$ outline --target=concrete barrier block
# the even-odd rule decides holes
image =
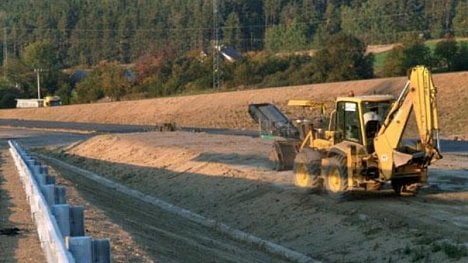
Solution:
[[[55,176],[47,175],[46,174],[45,180],[46,178],[45,182],[46,180],[46,184],[56,184],[56,178]]]
[[[70,237],[66,238],[66,246],[69,251],[70,251],[74,258],[76,263],[88,263],[92,262],[92,239],[89,237],[86,236],[82,237]]]
[[[39,186],[45,185],[47,184],[46,181],[46,176],[44,174],[40,173],[33,173],[34,178]]]
[[[99,240],[94,240],[92,241],[93,253],[93,262],[96,263],[110,263],[111,261],[111,256],[110,243],[109,239],[101,239]]]
[[[56,204],[55,201],[55,185],[42,185],[41,187],[40,185],[41,191],[45,199],[48,206],[50,207]]]
[[[55,185],[55,204],[66,204],[66,187],[64,186]]]
[[[34,164],[31,168],[32,174],[35,176],[39,175],[41,170],[41,169],[40,165]]]
[[[45,175],[46,175],[50,174],[48,173],[49,169],[48,171],[48,166],[44,165],[40,165],[40,169],[39,167],[40,171],[39,172]]]
[[[34,159],[30,158],[31,157],[26,157],[24,161],[25,161],[26,164],[31,170],[33,166],[34,168],[34,163],[35,163]]]
[[[84,221],[84,208],[82,207],[71,207],[70,212],[70,236],[84,236],[85,234]]]
[[[55,217],[56,221],[58,225],[62,235],[64,238],[68,236],[70,236],[70,206],[66,204],[58,204],[60,205],[56,205],[52,206],[52,212]]]

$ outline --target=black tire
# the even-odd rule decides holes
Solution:
[[[325,169],[325,173],[324,184],[326,192],[334,199],[338,200],[345,199],[348,193],[348,176],[347,171],[346,158],[340,155],[332,157],[329,161],[329,165]]]
[[[321,154],[318,152],[311,149],[305,148],[301,152],[297,154],[294,163],[295,185],[302,188],[317,188],[321,187],[321,180],[320,176],[321,170]]]

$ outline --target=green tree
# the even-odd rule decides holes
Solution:
[[[450,37],[438,42],[434,50],[434,55],[437,60],[437,64],[441,67],[446,71],[452,71],[455,69],[456,57],[458,54],[458,48],[457,41],[452,37]]]
[[[134,30],[134,24],[133,22],[135,19],[131,17],[125,17],[125,18],[121,20],[121,22],[119,26],[119,51],[120,61],[124,63],[130,63],[132,58],[133,58],[132,49],[132,40],[131,40],[135,31]]]
[[[32,68],[38,68],[50,70],[54,70],[59,68],[59,62],[55,50],[54,46],[48,41],[38,41],[29,45],[24,49],[23,54],[23,59],[24,63]]]
[[[333,3],[331,3],[326,6],[326,10],[324,14],[323,20],[320,24],[318,28],[317,33],[315,36],[315,41],[316,45],[321,46],[327,45],[327,39],[332,35],[337,33],[341,31],[341,17],[340,10],[339,6],[338,6]]]
[[[130,93],[129,88],[130,90],[131,85],[130,81],[125,77],[125,69],[116,62],[111,62],[103,61],[98,64],[96,70],[99,77],[99,85],[104,93],[104,95],[114,100],[118,101],[125,95]]]
[[[130,93],[131,83],[125,76],[125,69],[116,62],[101,61],[94,69],[90,75],[77,84],[74,94],[72,94],[72,103],[87,103],[96,101],[104,97],[108,97],[112,100],[119,101],[124,96]]]
[[[280,12],[282,8],[282,2],[284,1],[272,0],[265,0],[264,3],[264,19],[266,27],[268,28],[268,26],[275,25],[279,22],[279,18]]]
[[[307,33],[307,29],[305,24],[299,22],[294,18],[289,26],[282,25],[274,26],[267,29],[265,39],[265,48],[269,51],[277,52],[280,51],[294,51],[303,50],[308,48]]]
[[[394,11],[391,2],[378,0],[370,0],[361,3],[361,5],[356,7],[344,6],[341,8],[342,22],[342,27],[344,32],[356,35],[369,44],[382,43],[388,43],[393,41],[397,30],[397,25],[394,23],[392,15]]]
[[[403,69],[406,70],[417,65],[424,65],[430,68],[433,64],[433,59],[430,48],[425,45],[423,40],[418,37],[410,37],[404,45],[405,47],[403,51],[404,56],[404,60],[402,64]]]
[[[0,108],[15,108],[16,106],[16,99],[20,97],[21,96],[19,91],[17,89],[13,88],[1,88],[0,86]]]
[[[384,62],[383,71],[383,76],[399,76],[406,75],[407,70],[414,66],[419,65],[424,65],[429,67],[433,66],[434,62],[434,58],[431,53],[430,49],[425,45],[423,40],[415,36],[405,39],[403,46],[397,46],[390,51],[386,58]]]
[[[94,72],[84,79],[78,83],[76,87],[73,91],[71,101],[73,103],[89,103],[94,102],[104,97],[104,93],[100,85],[100,81],[99,76],[96,72]]]
[[[453,24],[454,32],[457,37],[463,37],[468,36],[468,0],[459,0],[458,3],[456,10],[456,14],[454,18]]]
[[[402,76],[406,74],[406,70],[403,65],[403,62],[405,58],[404,51],[404,47],[399,45],[399,46],[394,47],[387,55],[383,65],[382,75],[388,77]]]
[[[265,49],[272,52],[276,52],[281,51],[284,45],[284,40],[283,36],[285,29],[285,27],[281,25],[277,25],[279,26],[272,26],[266,29],[265,38]]]
[[[224,28],[224,43],[229,46],[232,46],[237,48],[241,47],[241,34],[240,23],[238,15],[236,13],[232,12],[233,13],[230,13],[226,20]]]
[[[404,15],[397,18],[399,22],[401,28],[405,31],[410,31],[423,32],[427,28],[427,24],[424,15],[424,1],[416,0],[404,0],[406,1],[401,1],[403,9]]]
[[[454,70],[459,71],[468,70],[468,44],[465,42],[460,44],[458,49],[457,54],[455,57],[455,60],[453,64]]]
[[[27,46],[22,53],[22,57],[23,63],[29,67],[31,72],[38,70],[42,73],[39,73],[41,77],[41,88],[46,90],[48,95],[53,95],[59,84],[59,80],[61,72],[59,70],[60,66],[58,56],[55,47],[48,41],[37,41]],[[43,94],[44,91],[42,89],[41,92]]]
[[[295,51],[307,49],[308,45],[307,36],[307,29],[305,24],[301,23],[296,19],[293,19],[293,20],[287,29],[284,35],[284,50],[291,51]]]
[[[313,76],[314,81],[320,82],[323,81],[339,81],[370,78],[373,77],[373,61],[374,59],[372,54],[366,54],[366,44],[359,39],[351,35],[344,33],[339,33],[331,36],[327,41],[328,45],[317,52],[315,59],[315,67],[317,71]]]

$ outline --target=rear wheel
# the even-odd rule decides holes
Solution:
[[[344,157],[338,155],[338,156],[333,157],[329,160],[329,164],[326,168],[325,173],[325,188],[326,190],[332,198],[339,199],[346,197],[348,190],[348,179],[346,161]]]
[[[321,183],[320,179],[321,161],[321,157],[320,153],[311,149],[304,149],[296,156],[294,164],[295,180],[295,185],[304,188],[313,188],[320,187]]]

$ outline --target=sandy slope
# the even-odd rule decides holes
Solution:
[[[416,198],[399,198],[389,189],[376,193],[355,193],[350,201],[337,203],[323,195],[305,193],[292,184],[292,171],[280,172],[272,171],[267,156],[271,141],[257,138],[216,135],[200,133],[175,132],[171,133],[151,133],[98,136],[63,149],[56,157],[95,172],[139,190],[242,230],[283,245],[327,262],[414,262],[420,260],[424,262],[442,262],[450,260],[465,262],[468,243],[468,213],[466,203],[468,199],[468,181],[463,175],[467,156],[448,156],[430,172],[431,182],[438,187],[422,191]]]
[[[0,110],[0,118],[9,118],[82,122],[116,123],[129,124],[152,124],[166,122],[175,122],[181,126],[240,128],[255,128],[255,124],[251,120],[247,113],[247,104],[254,102],[271,102],[281,106],[288,114],[293,112],[292,108],[287,109],[285,106],[288,99],[304,98],[331,101],[337,96],[345,95],[352,90],[356,95],[378,93],[391,93],[396,95],[403,88],[406,78],[389,78],[383,79],[366,80],[312,85],[219,93],[213,94],[119,102],[66,106],[53,108]],[[439,74],[434,76],[435,83],[439,88],[438,100],[442,133],[446,135],[467,134],[468,115],[468,72],[458,72],[460,73]]]

